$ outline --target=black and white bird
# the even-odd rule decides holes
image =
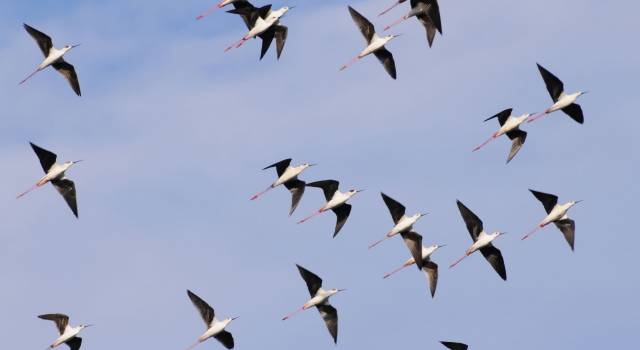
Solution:
[[[234,349],[234,340],[232,334],[224,329],[233,321],[239,317],[227,318],[221,321],[216,319],[214,309],[206,302],[191,291],[187,290],[188,297],[189,297],[193,304],[199,312],[205,324],[206,328],[205,332],[198,338],[196,342],[188,348],[189,350],[201,343],[212,337],[219,341],[226,349]]]
[[[468,348],[468,346],[467,345],[463,343],[451,342],[445,341],[441,341],[440,343],[447,348],[451,350],[467,350]]]
[[[306,184],[309,187],[321,188],[323,190],[326,202],[319,210],[298,222],[300,224],[326,211],[331,210],[336,214],[337,220],[334,232],[333,237],[337,235],[346,222],[351,212],[352,206],[346,202],[357,193],[363,191],[363,190],[352,189],[346,192],[342,192],[338,190],[339,186],[339,182],[335,180],[322,180]]]
[[[46,314],[37,316],[41,319],[52,321],[54,322],[59,332],[59,336],[47,349],[52,349],[62,344],[67,344],[71,350],[76,350],[80,349],[82,342],[82,338],[78,337],[78,334],[86,328],[93,325],[80,325],[75,327],[69,326],[69,319],[68,315],[56,313],[57,314]]]
[[[373,243],[369,246],[369,250],[385,240],[398,234],[411,231],[413,229],[413,225],[423,216],[427,215],[427,213],[417,213],[411,216],[405,216],[406,209],[405,206],[387,195],[381,192],[381,195],[390,213],[395,225],[383,238]],[[415,256],[419,257],[420,255]]]
[[[423,26],[425,28],[429,46],[431,47],[435,37],[436,31],[442,35],[442,27],[439,6],[437,0],[410,0],[411,10],[406,14],[392,24],[385,27],[384,31],[388,30],[392,27],[410,18],[415,16]],[[394,7],[398,4],[407,0],[401,0],[389,9]],[[387,13],[385,11],[381,14]]]
[[[271,189],[281,185],[283,185],[290,191],[292,198],[289,214],[290,215],[295,211],[304,193],[306,183],[298,178],[301,173],[308,168],[317,164],[306,163],[296,166],[290,166],[292,158],[287,158],[261,169],[266,170],[275,167],[278,178],[271,185],[261,192],[254,195],[249,199],[254,200]]]
[[[299,265],[296,265],[302,278],[305,282],[309,291],[311,298],[299,309],[285,316],[282,320],[287,320],[297,313],[311,308],[316,307],[324,321],[335,343],[337,343],[338,327],[338,318],[337,311],[329,302],[330,297],[338,293],[347,290],[345,289],[336,289],[336,288],[325,290],[322,287],[322,279],[315,274],[304,268]]]
[[[519,116],[512,116],[512,108],[508,108],[491,117],[485,119],[485,122],[495,118],[497,118],[500,125],[500,129],[494,133],[492,135],[489,139],[480,145],[473,149],[474,152],[478,150],[493,140],[505,134],[512,142],[512,146],[506,162],[509,163],[522,147],[527,137],[527,132],[523,131],[519,128],[521,124],[525,122],[530,117],[530,113],[525,113]]]
[[[35,71],[19,83],[22,84],[37,73],[43,70],[49,66],[51,66],[64,76],[71,86],[75,93],[79,96],[81,96],[80,86],[76,72],[73,66],[65,61],[63,56],[72,49],[80,45],[66,45],[60,49],[53,47],[52,40],[49,36],[26,24],[23,24],[24,28],[32,37],[36,42],[45,58]]]
[[[38,180],[36,184],[24,192],[18,195],[17,198],[20,198],[29,192],[50,182],[63,197],[75,216],[78,217],[78,211],[76,199],[76,191],[74,182],[65,177],[65,173],[71,166],[81,161],[82,160],[72,161],[68,161],[62,164],[56,163],[57,155],[32,143],[29,143],[36,154],[45,173],[43,177]]]
[[[499,249],[495,248],[492,243],[496,238],[506,233],[497,231],[489,234],[484,231],[483,224],[481,220],[461,202],[458,199],[457,205],[471,237],[474,242],[467,250],[465,255],[450,265],[450,269],[456,265],[466,257],[479,250],[485,258],[503,280],[507,279],[506,269],[502,255]]]
[[[226,12],[240,15],[249,30],[250,30],[255,26],[258,19],[266,20],[271,12],[271,5],[267,5],[258,9],[249,2],[245,0],[240,0],[233,2],[234,9]],[[279,59],[282,53],[288,34],[288,28],[278,21],[265,30],[257,35],[262,41],[260,60],[262,59],[269,49],[274,37],[276,41],[276,47],[277,59]]]
[[[389,35],[382,37],[378,36],[372,23],[351,7],[349,5],[348,9],[353,20],[359,28],[367,43],[367,46],[355,57],[349,62],[342,66],[339,71],[341,71],[347,68],[358,60],[372,53],[374,54],[383,65],[388,74],[394,79],[396,79],[396,68],[393,56],[385,47],[386,44],[393,39],[400,35]]]
[[[240,14],[249,30],[240,40],[226,48],[225,51],[226,52],[234,48],[238,48],[244,44],[248,40],[264,34],[263,40],[262,57],[268,48],[268,44],[265,49],[265,41],[270,45],[271,40],[264,40],[269,38],[270,33],[273,35],[279,35],[281,44],[280,51],[281,53],[288,32],[287,27],[281,25],[280,20],[292,7],[285,6],[277,10],[271,10],[271,5],[267,5],[257,9],[248,3],[239,3],[234,10],[228,11],[231,13]]]
[[[570,219],[567,214],[567,211],[582,200],[572,201],[562,204],[558,204],[558,196],[529,189],[530,191],[542,204],[548,215],[539,223],[537,227],[522,238],[522,240],[526,239],[540,229],[553,222],[563,234],[571,249],[574,250],[575,232],[575,224],[574,220]]]
[[[561,110],[577,122],[581,124],[584,122],[583,112],[580,105],[575,103],[576,99],[587,92],[585,91],[578,91],[573,93],[567,94],[564,91],[564,87],[563,82],[550,72],[539,64],[537,64],[538,69],[545,83],[547,89],[554,102],[554,104],[543,112],[536,115],[528,120],[529,123],[558,110]]]
[[[427,247],[422,245],[422,236],[415,232],[411,231],[407,232],[401,233],[404,241],[411,253],[412,257],[407,260],[402,266],[384,275],[385,279],[400,271],[405,268],[415,264],[419,270],[422,270],[429,281],[431,296],[434,297],[436,291],[438,279],[438,265],[432,261],[431,256],[438,249],[445,246],[444,244],[440,245],[436,244]],[[419,259],[415,259],[417,255]]]

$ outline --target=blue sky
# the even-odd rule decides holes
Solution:
[[[638,148],[635,88],[640,72],[635,45],[637,4],[578,0],[525,2],[489,0],[481,3],[440,1],[444,33],[429,50],[423,30],[413,19],[394,29],[404,35],[387,46],[396,58],[398,81],[391,80],[374,57],[368,57],[342,73],[337,70],[365,45],[342,1],[274,3],[298,6],[282,20],[291,29],[282,58],[275,61],[275,46],[261,62],[257,40],[226,54],[223,49],[246,33],[241,20],[220,10],[201,22],[193,18],[213,2],[200,0],[174,1],[41,1],[36,4],[12,0],[0,3],[0,89],[4,117],[0,127],[0,158],[5,164],[0,189],[0,208],[4,214],[0,234],[0,304],[5,348],[43,348],[56,336],[52,325],[35,317],[44,312],[65,312],[73,323],[96,323],[84,335],[83,349],[142,348],[185,349],[204,329],[185,292],[188,287],[209,302],[220,316],[241,316],[230,327],[238,348],[328,349],[334,347],[317,311],[309,311],[283,323],[280,318],[305,302],[309,295],[295,267],[296,262],[323,277],[326,286],[350,289],[331,301],[339,309],[339,348],[439,348],[438,340],[465,341],[475,349],[599,349],[629,344],[636,339],[639,280],[635,253],[640,241],[631,224],[636,211]],[[259,169],[285,157],[320,164],[304,173],[303,180],[338,179],[344,188],[367,188],[352,200],[352,215],[337,239],[331,239],[335,217],[329,213],[299,226],[295,222],[323,204],[321,191],[309,188],[293,218],[287,217],[289,194],[280,188],[251,203],[247,198],[273,181],[274,174]],[[524,128],[530,135],[517,157],[505,167],[510,142],[501,138],[475,153],[470,150],[497,129],[497,123],[482,123],[483,119],[509,106],[517,113],[541,111],[551,103],[534,63],[539,62],[560,77],[569,91],[590,90],[581,100],[586,122],[580,126],[560,112]],[[382,275],[409,257],[399,237],[368,251],[366,246],[389,230],[392,222],[378,192],[382,191],[404,203],[409,212],[430,211],[414,228],[430,243],[449,244],[433,256],[442,269],[436,299],[430,299],[423,275],[411,269],[384,281]],[[14,196],[42,176],[28,140],[57,153],[61,160],[85,159],[68,173],[77,184],[80,220],[76,220],[51,185],[16,201]],[[479,254],[467,259],[452,271],[446,267],[472,243],[454,203],[459,198],[483,219],[487,229],[509,231],[495,243],[505,257],[509,279],[503,283]],[[22,28],[23,21],[53,36],[54,44],[83,43],[66,57],[78,70],[84,97],[77,98],[58,74],[48,69],[21,86],[16,85],[41,62],[38,48]],[[561,201],[585,199],[569,213],[577,222],[576,251],[572,253],[554,226],[521,243],[520,238],[544,216],[544,209],[527,188],[558,194]],[[378,19],[374,15],[391,4],[386,0],[349,2],[381,29],[407,11],[407,4]],[[222,348],[213,340],[201,348]]]

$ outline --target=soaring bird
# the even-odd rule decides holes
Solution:
[[[385,27],[385,31],[398,24],[410,18],[415,16],[423,26],[425,29],[429,46],[431,48],[435,37],[436,31],[442,34],[442,27],[439,6],[437,0],[410,0],[411,10],[406,14],[392,24]],[[403,2],[407,0],[401,0],[393,6],[390,9]],[[380,14],[385,14],[388,10]]]
[[[261,192],[254,195],[249,199],[254,200],[269,190],[278,186],[283,185],[291,192],[292,200],[289,215],[293,213],[297,207],[304,193],[306,183],[298,178],[301,173],[308,168],[317,164],[304,163],[297,166],[290,166],[291,158],[287,158],[266,167],[262,169],[265,170],[275,167],[278,178],[271,185]]]
[[[228,13],[237,14],[241,16],[247,27],[250,31],[256,24],[259,17],[265,20],[268,18],[271,12],[270,5],[265,6],[261,8],[257,8],[249,2],[245,0],[240,0],[233,3],[234,9],[227,11]],[[279,59],[282,53],[288,34],[288,28],[278,21],[262,33],[256,35],[262,39],[262,42],[260,60],[262,59],[268,50],[275,37],[276,43],[277,59]]]
[[[78,337],[77,335],[86,328],[93,325],[80,325],[75,327],[69,326],[69,319],[68,315],[56,313],[57,314],[46,314],[37,316],[41,319],[52,321],[55,323],[59,333],[59,337],[47,348],[52,349],[64,343],[72,350],[79,350],[82,343],[82,338]]]
[[[234,349],[234,340],[232,334],[224,329],[234,320],[239,317],[227,318],[221,321],[216,319],[214,309],[202,299],[192,292],[188,290],[187,291],[188,296],[201,315],[202,318],[205,323],[206,329],[204,333],[198,338],[196,342],[187,349],[190,349],[212,337],[219,341],[226,349]]]
[[[476,151],[478,150],[491,141],[505,134],[512,142],[512,146],[506,162],[509,163],[518,152],[525,142],[527,136],[527,132],[520,130],[519,126],[529,118],[530,114],[526,113],[519,116],[512,116],[512,108],[508,108],[491,117],[485,119],[485,122],[495,118],[497,118],[501,127],[486,141],[477,147],[472,151]]]
[[[298,222],[300,224],[326,211],[331,210],[336,214],[337,220],[334,232],[333,237],[337,235],[346,222],[350,214],[352,206],[345,203],[357,193],[364,190],[360,190],[352,189],[346,192],[342,192],[338,190],[339,186],[339,182],[335,180],[323,180],[310,183],[307,184],[308,187],[316,187],[322,189],[326,198],[326,202],[319,210]]]
[[[571,249],[574,250],[575,232],[575,224],[574,220],[570,219],[567,214],[567,211],[582,200],[572,201],[562,204],[558,204],[558,196],[529,189],[530,191],[542,204],[548,215],[539,223],[537,227],[522,238],[524,240],[540,229],[553,222],[563,234]]]
[[[564,87],[563,82],[550,72],[539,64],[537,64],[538,69],[545,83],[547,89],[554,102],[554,104],[543,112],[536,115],[528,120],[529,123],[558,110],[561,110],[577,122],[581,124],[584,122],[583,112],[580,106],[574,102],[587,91],[578,91],[573,93],[567,94],[564,91]]]

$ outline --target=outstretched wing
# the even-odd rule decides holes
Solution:
[[[495,118],[498,118],[499,124],[502,126],[512,114],[512,108],[508,108],[500,112],[495,115],[488,118],[484,120],[485,122]]]
[[[311,297],[314,297],[319,289],[321,288],[322,284],[322,279],[312,272],[296,264],[297,267],[301,276],[305,282],[308,288]]]
[[[45,173],[47,173],[53,164],[55,164],[57,158],[56,154],[42,148],[30,142],[32,148],[36,154]]]
[[[76,191],[74,182],[65,178],[57,180],[51,180],[51,182],[59,193],[63,197],[75,216],[78,217],[78,212],[76,196]]]
[[[275,166],[277,174],[280,177],[284,172],[290,164],[292,159],[288,158],[275,163],[268,166],[262,169],[262,170],[266,170]]]
[[[331,199],[336,191],[337,191],[339,186],[339,182],[335,180],[323,180],[319,181],[313,182],[307,184],[308,187],[315,187],[320,188],[323,190],[325,197],[327,201],[331,200]]]
[[[331,209],[336,214],[337,218],[336,224],[333,237],[335,237],[339,232],[342,228],[346,222],[350,214],[352,207],[350,204],[343,204],[339,206]]]
[[[435,263],[429,260],[424,264],[423,269],[429,281],[430,291],[432,297],[434,297],[436,291],[438,279],[438,265]]]
[[[550,213],[553,209],[557,203],[558,199],[557,195],[549,194],[529,189],[532,194],[542,203],[544,208],[547,213]]]
[[[69,318],[68,316],[64,314],[57,313],[55,314],[46,314],[37,316],[41,319],[53,321],[55,324],[59,332],[59,334],[63,334],[68,324]]]
[[[515,156],[521,148],[525,142],[527,136],[526,132],[519,129],[516,129],[511,131],[507,132],[507,136],[512,140],[512,144],[510,152],[507,159],[508,164]]]
[[[218,340],[221,344],[222,343],[225,348],[229,349],[233,349],[234,347],[234,341],[233,337],[231,333],[225,330],[223,330],[215,335],[214,338]]]
[[[260,34],[259,35],[259,36],[262,40],[260,59],[261,60],[267,52],[274,38],[275,32],[274,28],[272,26],[264,32]]]
[[[290,192],[292,196],[292,200],[290,209],[289,214],[290,217],[297,207],[304,193],[306,185],[304,181],[297,179],[288,181],[283,184]]]
[[[70,350],[79,350],[81,346],[82,342],[82,338],[78,337],[74,337],[69,340],[65,343],[69,346]]]
[[[22,23],[25,29],[31,36],[36,42],[44,56],[47,57],[52,47],[52,42],[51,38],[47,35],[30,26],[25,23]]]
[[[564,90],[563,82],[546,69],[539,64],[537,64],[540,73],[545,83],[547,89],[550,95],[554,101],[557,101]]]
[[[397,77],[395,64],[393,56],[386,48],[383,47],[373,52],[374,54],[383,65],[388,74],[394,79]]]
[[[563,234],[567,242],[570,246],[572,250],[574,250],[575,232],[575,221],[571,219],[564,219],[553,222]]]
[[[381,192],[381,195],[393,219],[394,223],[396,223],[405,215],[406,209],[403,205],[394,199],[385,194]]]
[[[468,230],[474,242],[476,241],[479,235],[483,230],[483,224],[481,220],[469,209],[461,202],[457,199],[457,205]]]
[[[200,314],[207,327],[211,327],[210,326],[214,319],[215,315],[214,309],[207,303],[202,299],[194,293],[187,289],[187,293],[190,299]]]
[[[327,327],[335,343],[337,343],[338,327],[338,318],[337,311],[334,307],[327,303],[323,304],[317,305],[317,308]]]
[[[492,244],[490,244],[480,249],[481,253],[503,280],[507,280],[506,270],[503,257],[499,249],[495,248]]]
[[[451,342],[441,341],[441,344],[451,350],[467,350],[468,348],[469,347],[465,344],[461,343]]]
[[[365,38],[368,44],[373,37],[375,33],[375,29],[372,23],[350,6],[348,6],[349,12],[353,20],[356,24]]]
[[[572,118],[572,119],[581,124],[585,123],[584,122],[584,118],[582,110],[580,106],[581,105],[575,104],[577,103],[572,103],[572,104],[562,109],[562,111]]]
[[[422,250],[422,236],[415,232],[411,231],[409,232],[405,232],[401,233],[401,235],[405,244],[409,250],[419,270],[423,267]]]
[[[70,85],[74,91],[78,96],[81,96],[81,92],[78,78],[75,70],[73,66],[62,59],[60,59],[51,65],[55,68],[59,73],[63,75]]]
[[[279,59],[285,45],[288,34],[288,27],[281,25],[276,25],[274,29],[275,29],[276,48],[277,50],[277,59]]]

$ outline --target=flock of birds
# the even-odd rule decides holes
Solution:
[[[285,159],[266,167],[262,170],[275,168],[277,179],[265,189],[249,199],[254,200],[273,188],[284,186],[291,194],[290,216],[294,213],[307,187],[321,188],[327,201],[316,211],[298,222],[300,224],[327,211],[332,211],[337,217],[333,238],[343,229],[353,207],[346,202],[363,190],[353,189],[343,192],[339,190],[339,182],[332,179],[307,183],[298,178],[304,171],[315,164],[306,163],[296,166],[291,165],[291,159]],[[581,125],[584,120],[582,109],[575,102],[584,92],[565,93],[562,81],[538,63],[538,70],[554,103],[542,112],[515,116],[511,107],[485,120],[497,119],[500,127],[491,137],[472,150],[476,151],[495,139],[505,134],[513,142],[506,163],[511,161],[525,143],[527,133],[519,128],[526,122],[530,123],[560,109]],[[427,276],[431,297],[435,296],[438,279],[438,266],[431,256],[445,244],[423,245],[423,237],[413,229],[416,222],[428,213],[421,212],[408,216],[404,205],[382,192],[382,198],[391,215],[394,225],[385,236],[370,245],[369,250],[391,237],[400,235],[412,256],[399,267],[384,275],[385,279],[413,264]],[[273,11],[270,4],[257,8],[245,0],[223,0],[196,18],[201,20],[215,9],[231,5],[235,8],[227,12],[241,16],[248,31],[239,41],[227,47],[225,51],[240,47],[250,39],[257,37],[262,39],[260,59],[264,57],[275,37],[277,58],[281,56],[289,29],[279,21],[292,7],[284,7]],[[448,267],[452,268],[478,250],[503,280],[507,279],[505,263],[500,250],[492,243],[506,232],[496,231],[489,233],[485,231],[482,220],[458,199],[457,206],[473,242],[461,257]],[[69,168],[81,160],[58,163],[56,154],[37,145],[30,143],[45,173],[32,187],[20,194],[18,198],[50,182],[62,196],[76,217],[78,213],[75,183],[65,176]],[[346,289],[323,289],[322,278],[301,266],[296,266],[308,289],[310,297],[301,307],[283,318],[287,320],[299,312],[314,308],[318,310],[336,344],[338,334],[338,317],[336,308],[329,303],[329,298]],[[60,49],[55,48],[49,36],[24,23],[25,30],[36,42],[45,58],[35,71],[19,83],[22,84],[39,72],[51,66],[65,77],[76,94],[81,95],[79,80],[74,67],[64,60],[64,55],[79,45],[66,45]],[[364,37],[367,45],[358,55],[339,69],[345,69],[363,57],[374,54],[392,78],[396,79],[396,69],[393,55],[385,47],[396,35],[379,36],[371,22],[349,5],[348,11]],[[541,202],[547,215],[523,239],[552,223],[561,231],[570,247],[574,250],[575,222],[566,214],[579,200],[560,204],[556,195],[530,190],[534,197]],[[206,330],[189,349],[210,338],[216,338],[227,350],[234,347],[234,338],[226,329],[236,317],[217,320],[213,307],[188,289],[188,297],[197,309],[206,325]],[[411,10],[391,25],[384,27],[385,31],[411,17],[416,17],[426,30],[428,46],[432,46],[436,32],[443,33],[437,0],[410,0]],[[53,348],[65,343],[72,350],[78,350],[82,343],[79,333],[91,325],[69,326],[69,317],[63,314],[45,314],[38,317],[55,322],[60,336],[48,347]],[[466,350],[468,345],[452,342],[440,342],[451,350]],[[400,0],[379,15],[383,15],[406,0]]]

